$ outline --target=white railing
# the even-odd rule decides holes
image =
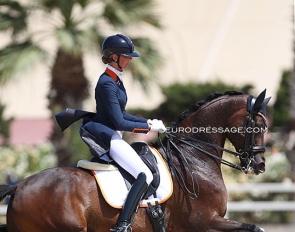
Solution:
[[[228,212],[241,211],[239,212],[246,211],[295,211],[295,201],[233,201],[228,201]],[[250,193],[256,195],[263,193],[295,193],[295,183],[247,183],[245,184],[233,184],[227,185],[227,187],[229,194],[236,193]]]
[[[6,215],[7,207],[7,205],[0,205],[0,216]]]

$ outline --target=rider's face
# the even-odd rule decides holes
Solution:
[[[124,69],[128,68],[129,63],[132,59],[132,57],[126,56],[121,55],[120,58],[120,66]]]
[[[116,63],[118,59],[119,59],[119,65],[120,65],[122,69],[127,69],[130,61],[132,60],[132,57],[121,55],[120,56],[120,60],[119,57],[119,56],[115,54],[114,53],[113,58]]]

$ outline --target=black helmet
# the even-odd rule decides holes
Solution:
[[[140,54],[134,51],[134,46],[132,41],[131,40],[131,39],[124,35],[120,34],[116,34],[108,37],[105,39],[102,45],[102,49],[103,57],[105,58],[109,58],[110,55],[115,54],[133,57],[138,57],[141,55]]]

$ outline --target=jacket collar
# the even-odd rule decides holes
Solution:
[[[118,81],[118,77],[122,82],[122,74],[124,73],[117,70],[111,66],[109,65],[107,65],[107,67],[105,71],[116,83]]]

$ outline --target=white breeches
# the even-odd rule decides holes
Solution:
[[[141,159],[132,147],[125,141],[122,138],[118,132],[115,132],[111,139],[110,148],[110,149],[109,153],[112,159],[116,162],[124,169],[128,172],[135,178],[140,174],[138,173],[144,172],[146,176],[146,181],[149,186],[153,179],[153,176],[150,170]]]

